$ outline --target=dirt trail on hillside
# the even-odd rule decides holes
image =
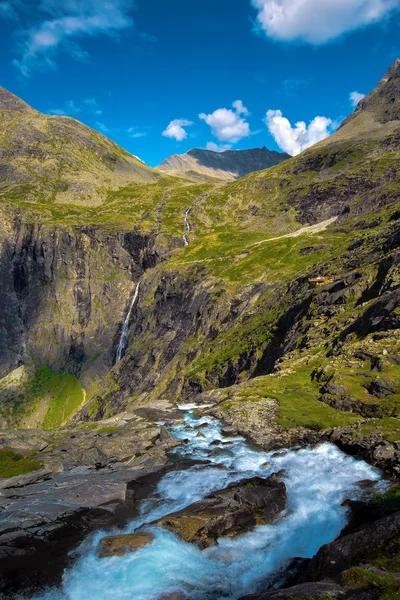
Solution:
[[[280,239],[297,237],[305,233],[312,234],[318,233],[324,231],[327,227],[335,222],[339,218],[336,216],[321,222],[314,225],[303,227],[296,231],[291,233],[253,243],[250,247],[256,246],[273,241],[275,241]]]

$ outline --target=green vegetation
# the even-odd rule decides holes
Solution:
[[[43,466],[41,462],[36,460],[31,456],[22,456],[16,453],[12,450],[8,448],[0,448],[0,478],[7,478],[28,473],[39,469]]]
[[[11,374],[2,380],[0,387],[0,394],[4,401],[0,403],[3,415],[12,423],[16,425],[32,426],[36,427],[41,426],[45,429],[54,429],[66,423],[82,405],[84,401],[85,394],[81,384],[77,378],[65,372],[56,373],[46,366],[34,368],[28,366],[20,375],[19,380]]]
[[[84,401],[84,391],[81,384],[77,378],[67,373],[54,373],[46,367],[40,367],[40,382],[42,393],[50,396],[49,407],[43,423],[43,429],[54,429],[66,423],[71,417],[82,405]]]
[[[386,510],[393,511],[400,511],[400,485],[396,484],[398,485],[393,485],[390,489],[383,493],[375,495],[375,500],[383,504]],[[400,573],[400,567],[399,570]]]
[[[342,573],[341,577],[343,585],[355,590],[366,590],[379,588],[379,600],[396,600],[400,599],[400,580],[392,575],[388,574],[379,574],[362,567],[354,567]]]

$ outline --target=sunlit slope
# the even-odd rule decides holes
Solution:
[[[116,189],[128,183],[151,183],[159,181],[160,177],[158,173],[124,150],[109,139],[72,118],[44,115],[34,110],[21,100],[3,88],[0,89],[0,199],[15,203],[24,202],[89,206],[100,206],[106,198],[108,190]]]
[[[387,75],[360,107],[335,134],[296,157],[270,169],[254,173],[220,188],[198,205],[191,215],[197,235],[213,231],[217,226],[226,230],[259,232],[274,235],[284,234],[301,226],[317,223],[334,216],[366,214],[387,208],[397,201],[399,192],[400,126],[399,114],[400,96],[400,62],[396,61]]]

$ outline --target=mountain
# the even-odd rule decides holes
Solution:
[[[160,178],[159,174],[102,135],[70,117],[51,116],[39,113],[7,90],[0,88],[0,120],[1,132],[0,155],[0,173],[1,179],[0,196],[4,198],[22,198],[26,201],[63,204],[100,205],[104,200],[108,191],[131,182],[157,182]]]
[[[157,167],[159,171],[188,179],[193,182],[214,181],[231,181],[253,172],[271,167],[289,158],[288,154],[269,150],[264,147],[255,149],[217,152],[208,150],[193,149],[182,155],[171,155]]]
[[[182,422],[176,406],[189,402],[199,405],[198,413],[223,419],[228,436],[239,432],[265,451],[330,442],[355,457],[363,458],[393,479],[400,478],[400,70],[397,60],[377,87],[333,135],[295,157],[231,181],[191,182],[149,169],[102,136],[71,119],[43,116],[4,91],[0,116],[7,136],[0,136],[1,170],[7,175],[0,194],[0,476],[18,475],[43,467],[41,471],[4,483],[5,504],[0,531],[0,589],[8,598],[21,597],[22,571],[33,587],[48,583],[33,557],[39,547],[42,565],[44,557],[63,554],[91,527],[113,528],[119,519],[99,525],[87,507],[113,506],[134,496],[131,468],[143,475],[173,468],[166,453],[176,442],[159,423]],[[60,204],[53,165],[63,165],[64,149],[50,135],[54,127],[70,127],[80,138],[65,139],[65,145],[87,181],[98,168],[102,185],[80,203],[79,194]],[[352,566],[378,564],[397,574],[396,565],[382,555],[384,545],[393,549],[385,531],[379,529],[376,563],[360,551]],[[115,165],[126,164],[127,183],[104,176],[115,172],[105,157],[115,152]],[[339,570],[342,564],[334,553],[320,557],[325,568]],[[331,575],[313,562],[309,571],[317,578]],[[80,177],[66,165],[59,173],[61,178]],[[374,599],[382,585],[372,570]],[[73,523],[73,535],[58,535],[63,526]],[[142,181],[132,179],[132,168],[141,170]],[[78,514],[85,514],[84,528],[79,526]],[[221,451],[215,446],[207,459]],[[81,487],[88,476],[93,485]],[[122,359],[115,361],[122,343]],[[202,439],[201,430],[189,434]],[[154,492],[154,477],[147,486]]]
[[[374,119],[375,123],[383,124],[394,121],[400,120],[400,110],[397,99],[399,91],[400,65],[400,59],[396,59],[384,76],[375,88],[359,102],[353,114],[351,115],[343,122],[342,127],[357,119],[361,123],[362,119],[367,115]]]

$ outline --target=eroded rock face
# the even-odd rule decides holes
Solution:
[[[150,533],[135,533],[131,534],[128,534],[112,536],[108,536],[101,539],[99,546],[98,553],[100,558],[105,558],[115,556],[121,556],[135,551],[149,544],[154,540],[154,536]]]
[[[274,475],[266,479],[256,477],[239,481],[230,485],[226,489],[217,491],[209,495],[203,500],[199,501],[180,511],[168,515],[152,523],[153,524],[167,529],[180,537],[183,541],[192,543],[203,549],[216,542],[219,537],[228,536],[233,537],[251,530],[257,525],[270,523],[274,522],[287,507],[288,503],[285,484]]]

